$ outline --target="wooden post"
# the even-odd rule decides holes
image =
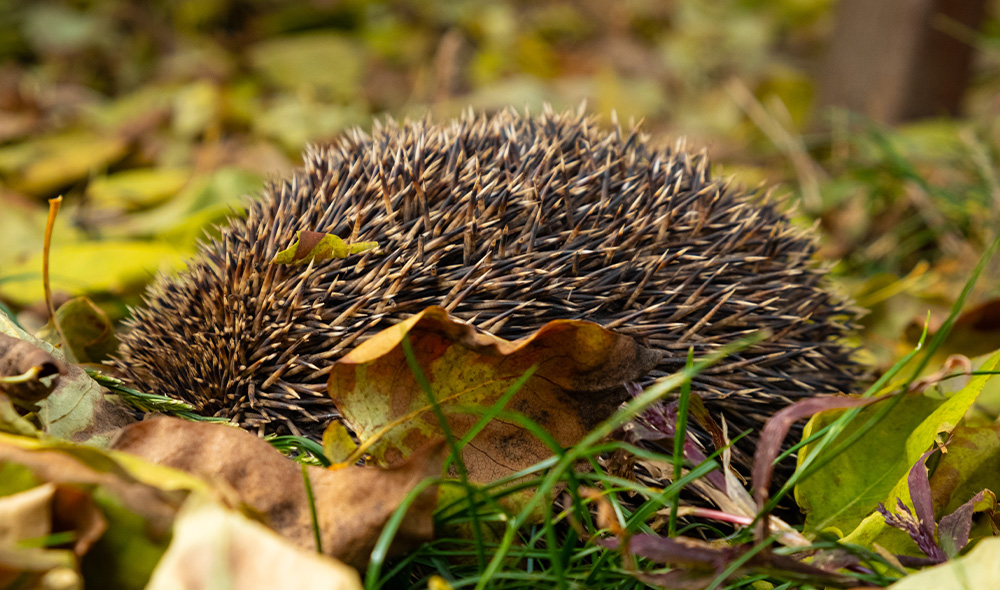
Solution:
[[[986,0],[839,0],[836,21],[820,82],[819,103],[821,108],[835,106],[862,113],[878,121],[890,124],[919,118],[959,114],[974,52],[969,37],[979,29],[985,17]]]

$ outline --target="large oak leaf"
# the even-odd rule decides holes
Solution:
[[[488,408],[496,403],[516,380],[535,365],[536,371],[506,405],[505,411],[523,414],[538,423],[564,448],[573,445],[598,423],[610,416],[627,396],[625,384],[638,379],[656,365],[660,353],[644,347],[632,339],[583,320],[552,320],[531,336],[512,342],[476,330],[473,326],[451,318],[442,307],[430,308],[373,336],[335,363],[329,382],[329,391],[337,406],[362,441],[381,435],[369,450],[376,459],[392,465],[412,455],[415,450],[443,434],[428,399],[407,362],[403,346],[404,337],[409,340],[416,359],[444,413],[454,436],[463,437],[481,417],[469,407]],[[499,417],[489,422],[462,450],[471,481],[488,482],[516,472],[552,455],[550,448],[519,425]]]

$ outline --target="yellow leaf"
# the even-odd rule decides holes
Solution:
[[[296,238],[288,248],[277,253],[271,261],[275,264],[307,264],[313,261],[320,262],[332,259],[342,259],[352,254],[356,254],[377,248],[377,242],[359,242],[348,244],[336,235],[304,230],[296,232]]]

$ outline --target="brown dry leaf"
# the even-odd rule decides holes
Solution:
[[[67,372],[66,366],[47,352],[28,342],[0,333],[0,390],[17,402],[30,405],[46,397],[57,385],[59,375]]]
[[[300,588],[340,590],[362,589],[359,573],[355,569],[320,555],[298,549],[261,525],[196,495],[188,501],[178,515],[171,544],[154,571],[146,590],[172,590],[178,588],[197,590],[223,587],[250,590],[269,590],[277,588]]]
[[[266,442],[251,433],[225,425],[191,422],[175,418],[157,417],[129,426],[123,430],[112,444],[112,448],[134,454],[154,462],[182,470],[231,487],[242,502],[263,516],[269,526],[301,547],[315,550],[311,518],[301,466],[283,456]],[[352,467],[333,470],[308,466],[308,473],[315,497],[323,552],[357,568],[364,568],[385,523],[412,488],[425,478],[441,476],[445,448],[439,442],[421,451],[407,463],[391,469]],[[438,493],[433,486],[423,492],[409,510],[390,550],[392,554],[403,553],[433,538],[432,516]]]
[[[37,415],[38,421],[45,433],[53,436],[78,442],[86,441],[99,446],[114,432],[128,423],[134,422],[133,409],[117,396],[111,395],[93,379],[79,366],[65,363],[62,352],[45,342],[25,332],[10,320],[6,314],[0,313],[0,340],[13,339],[9,346],[19,346],[18,350],[27,351],[37,348],[48,354],[60,366],[58,382],[54,384],[54,389],[37,400],[38,411]],[[25,434],[31,434],[26,424],[8,411],[4,402],[0,399],[0,430]]]
[[[947,337],[935,354],[928,366],[932,367],[944,365],[949,355],[961,354],[971,358],[992,353],[1000,347],[1000,299],[994,298],[979,303],[964,310],[955,320]],[[921,309],[905,328],[905,340],[902,347],[908,350],[919,341],[925,324],[928,320],[925,309]],[[933,311],[930,318],[928,338],[937,334],[948,316],[949,308]]]
[[[386,430],[368,450],[380,461],[392,464],[412,455],[416,449],[443,434],[427,399],[406,362],[402,341],[408,337],[417,360],[445,413],[454,436],[463,437],[481,417],[459,406],[489,408],[533,365],[538,369],[510,401],[504,410],[520,413],[537,422],[563,447],[572,446],[597,424],[610,416],[627,396],[624,384],[638,379],[655,366],[660,354],[588,321],[562,320],[550,322],[529,337],[512,342],[478,331],[469,325],[451,318],[442,307],[430,308],[373,336],[334,364],[328,388],[337,406],[363,442]],[[473,482],[489,482],[530,466],[552,455],[550,448],[510,420],[493,420],[463,448],[463,458]]]

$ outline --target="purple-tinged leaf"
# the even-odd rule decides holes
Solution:
[[[701,590],[708,587],[717,575],[711,572],[696,572],[680,569],[676,569],[663,573],[651,574],[642,572],[636,573],[634,577],[647,585],[675,590]]]
[[[667,440],[672,441],[676,432],[678,403],[674,402],[654,406],[642,414],[642,420],[632,426],[631,432],[632,442],[639,440],[655,442]],[[721,429],[710,416],[702,400],[696,394],[689,397],[689,416],[706,431],[710,434],[715,448],[720,449],[727,444]],[[689,431],[683,446],[684,459],[694,466],[706,461],[708,455]],[[727,488],[724,474],[719,471],[712,471],[704,477],[725,493]],[[626,387],[634,395],[641,393],[641,389]]]
[[[995,494],[989,490],[983,490],[967,502],[958,507],[954,512],[943,517],[940,521],[938,528],[939,544],[949,557],[953,557],[968,544],[972,523],[973,516],[978,512],[986,512],[992,517],[997,507],[997,500]]]
[[[734,547],[719,548],[703,541],[687,537],[677,537],[671,538],[648,534],[636,534],[630,538],[627,547],[629,552],[657,563],[716,572],[721,572],[731,560],[739,555]],[[599,545],[616,550],[621,544],[618,538],[597,539]]]
[[[936,519],[934,513],[930,483],[926,463],[927,458],[938,449],[935,448],[923,453],[910,469],[907,480],[910,496],[918,522],[924,534],[933,538]]]
[[[817,586],[836,587],[857,586],[856,579],[820,569],[789,556],[776,555],[767,548],[761,549],[750,544],[734,546],[719,546],[688,537],[667,538],[649,534],[637,534],[630,538],[627,549],[631,553],[657,563],[675,566],[680,573],[652,574],[637,572],[634,576],[647,583],[672,588],[692,589],[705,587],[722,573],[733,562],[753,552],[741,567],[731,573],[731,579],[750,571],[762,572],[809,583]],[[621,544],[617,538],[596,540],[599,545],[610,548],[618,548]]]

